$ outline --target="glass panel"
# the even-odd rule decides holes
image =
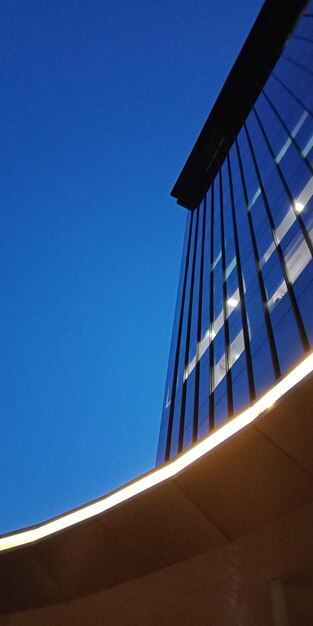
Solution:
[[[185,414],[184,432],[183,441],[183,447],[186,448],[192,441],[193,434],[194,412],[194,407],[195,385],[195,370],[194,370],[186,383],[187,387],[186,395]]]
[[[197,211],[188,214],[193,227],[185,298],[174,413],[171,404],[171,394],[182,297],[183,273],[181,274],[171,348],[159,446],[164,455],[168,422],[173,412],[171,456],[177,454],[180,424],[184,424],[183,441],[184,448],[192,444],[195,418],[199,439],[209,433],[210,427],[219,427],[228,417],[228,403],[232,398],[234,415],[244,409],[255,395],[259,396],[304,356],[303,337],[306,332],[312,345],[313,339],[313,279],[312,275],[313,207],[313,84],[312,77],[313,53],[312,18],[302,18],[289,39],[280,58],[229,152],[207,193],[205,225],[203,202],[199,210],[199,228],[196,236]],[[195,258],[194,282],[192,286],[192,261]],[[305,11],[313,11],[313,0]],[[185,238],[184,253],[186,257],[187,242]],[[211,201],[214,195],[213,215]],[[221,221],[221,199],[223,212]],[[210,406],[214,412],[210,417]]]

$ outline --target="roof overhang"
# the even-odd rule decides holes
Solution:
[[[43,624],[51,614],[56,623],[84,623],[68,617],[68,602],[73,601],[78,615],[88,606],[88,616],[101,604],[103,611],[115,606],[117,594],[131,598],[125,609],[124,621],[111,623],[127,623],[127,611],[136,605],[139,612],[135,623],[145,624],[159,597],[158,623],[167,624],[172,616],[166,604],[162,607],[161,595],[169,584],[170,596],[181,593],[180,588],[189,570],[197,580],[197,592],[201,597],[202,615],[195,616],[194,603],[182,604],[190,613],[188,624],[211,616],[213,624],[226,624],[225,612],[230,611],[233,600],[231,586],[243,588],[237,594],[237,608],[248,613],[242,624],[258,624],[252,616],[257,595],[274,578],[313,577],[313,467],[312,446],[313,424],[311,410],[313,399],[312,379],[313,355],[310,356],[289,374],[294,383],[290,387],[291,378],[285,377],[263,397],[263,409],[260,414],[214,445],[190,463],[183,463],[172,476],[124,500],[104,512],[26,545],[3,552],[0,556],[0,605],[2,614],[12,614],[12,623],[24,624],[22,616],[13,617],[18,612],[32,610],[31,616],[25,612],[25,623]],[[215,607],[215,589],[218,580],[223,600]],[[310,587],[310,615],[313,619],[313,598]],[[259,614],[266,624],[266,603]],[[161,466],[146,476],[158,475]],[[204,441],[214,440],[215,432]],[[234,417],[225,427],[236,423]],[[186,453],[177,459],[188,458]],[[150,584],[150,595],[145,593]]]
[[[179,204],[188,209],[193,210],[200,202],[206,190],[206,171],[213,165],[212,175],[217,165],[214,161],[218,148],[224,139],[229,146],[233,143],[234,138],[240,129],[277,61],[282,51],[286,41],[308,0],[267,0],[263,6],[249,35],[233,67],[182,171],[170,194],[176,198]]]

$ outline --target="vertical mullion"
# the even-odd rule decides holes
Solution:
[[[206,219],[206,193],[203,200],[203,210],[202,229],[201,246],[200,267],[199,284],[198,305],[197,328],[197,349],[198,351],[198,346],[201,340],[201,326],[202,314],[203,292],[204,261],[205,247]],[[193,443],[198,439],[198,424],[199,402],[199,389],[200,367],[200,362],[198,358],[197,359],[195,373],[195,386],[194,409],[193,432]]]
[[[231,210],[232,216],[235,251],[237,269],[238,283],[241,307],[241,314],[243,331],[247,371],[250,399],[252,402],[256,396],[251,353],[249,336],[247,312],[246,309],[245,296],[242,271],[240,254],[238,233],[234,197],[232,175],[229,154],[227,151],[227,162],[230,188]]]
[[[272,77],[276,79],[276,80],[302,108],[312,117],[313,117],[313,112],[309,109],[307,107],[302,101],[275,73],[274,70],[271,74]]]
[[[191,271],[190,293],[189,294],[188,313],[186,339],[184,361],[184,370],[188,364],[189,350],[190,346],[191,324],[192,318],[193,298],[194,284],[198,238],[199,214],[199,207],[193,211],[193,218],[196,213],[196,219],[194,239],[193,252]],[[178,450],[178,454],[183,449],[183,442],[185,419],[186,396],[187,392],[187,379],[183,381],[182,396],[179,431]]]
[[[227,289],[225,277],[226,275],[226,265],[225,242],[224,214],[223,197],[222,172],[220,161],[219,164],[219,178],[220,200],[220,211],[221,233],[221,251],[222,273],[223,308],[224,318],[225,355],[226,378],[227,392],[227,397],[228,415],[229,417],[233,415],[233,402],[232,385],[230,367],[230,349],[229,326],[227,315]]]
[[[265,287],[261,269],[260,261],[258,253],[256,240],[252,218],[249,210],[247,210],[247,215],[251,239],[255,262],[259,286],[262,302],[265,321],[269,342],[275,378],[279,378],[281,374],[277,351],[268,307]],[[238,158],[244,196],[247,208],[248,208],[249,203],[242,162],[238,142],[236,137],[235,142]]]
[[[313,255],[313,246],[304,223],[301,215],[296,211],[295,202],[284,175],[280,165],[276,162],[274,153],[266,132],[258,114],[254,107],[253,109],[263,136],[276,168],[280,178],[290,202],[293,212],[298,223],[301,231],[310,251],[312,257]],[[271,103],[264,92],[262,93],[266,98],[271,106],[274,112],[285,128],[289,138],[294,144],[301,156],[301,152],[297,143],[287,129],[283,123],[275,108]],[[313,174],[313,170],[306,158],[302,160],[306,163],[311,174]]]
[[[244,126],[250,149],[251,154],[256,172],[265,208],[266,213],[271,230],[274,241],[277,251],[280,264],[292,305],[296,321],[300,335],[304,350],[306,352],[310,351],[310,346],[302,319],[299,308],[292,285],[290,282],[286,265],[282,249],[278,240],[276,233],[275,225],[267,198],[266,193],[259,170],[251,140],[246,124]]]
[[[210,269],[209,308],[209,319],[210,317],[209,326],[210,339],[209,350],[209,430],[214,429],[214,348],[213,333],[214,311],[214,273],[213,269],[214,259],[214,179],[212,179],[211,188],[211,212],[210,235]]]
[[[189,223],[188,243],[187,245],[185,267],[182,292],[181,305],[178,329],[175,356],[172,384],[171,401],[170,411],[169,415],[166,447],[165,460],[169,460],[173,425],[173,419],[174,413],[178,370],[180,351],[182,330],[185,306],[186,288],[190,257],[191,239],[192,231],[193,215],[192,213]]]

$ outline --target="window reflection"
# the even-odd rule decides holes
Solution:
[[[305,269],[311,259],[311,255],[308,247],[301,234],[298,235],[284,254],[290,283],[293,284]],[[222,309],[214,321],[212,328],[207,329],[202,339],[198,344],[196,353],[186,367],[184,373],[184,380],[186,380],[221,329],[224,324],[224,310]],[[296,220],[295,212],[291,206],[286,215],[282,220],[276,230],[277,242],[281,242],[288,232]],[[294,204],[297,212],[302,212],[307,203],[313,195],[313,178],[311,178],[302,191]],[[241,331],[230,345],[230,360],[229,367],[232,367],[244,350],[243,332]],[[285,295],[287,291],[286,281],[282,280],[267,301],[269,311],[272,311]],[[214,371],[214,390],[226,374],[226,367],[225,352],[215,366]],[[228,318],[240,302],[239,288],[226,300],[226,317]],[[260,265],[264,268],[272,256],[276,249],[276,245],[274,240],[268,248],[260,261]],[[236,265],[236,259],[234,258],[228,267],[229,275]],[[313,235],[313,227],[310,232],[311,236]]]
[[[180,301],[176,312],[162,423],[162,447],[166,439],[164,427],[171,419],[170,456],[176,455],[183,438],[183,447],[191,445],[196,433],[199,438],[260,395],[304,354],[303,333],[313,343],[313,277],[312,273],[313,201],[312,155],[313,151],[313,97],[312,76],[307,70],[313,61],[312,45],[290,37],[283,53],[230,148],[221,142],[212,172],[212,178],[204,202],[207,209],[206,221],[201,217],[196,231],[196,210],[190,214],[191,233],[190,256],[186,271],[180,278]],[[298,32],[309,28],[301,18],[296,27]],[[178,319],[182,311],[181,334],[178,347]],[[187,285],[182,296],[184,279]]]

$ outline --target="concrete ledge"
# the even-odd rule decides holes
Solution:
[[[167,588],[174,597],[179,596],[186,620],[200,620],[201,605],[205,615],[209,612],[214,624],[234,624],[229,607],[235,598],[239,608],[250,617],[241,624],[267,624],[266,615],[270,605],[264,601],[263,622],[253,614],[261,589],[277,576],[309,586],[312,599],[313,561],[313,467],[312,456],[313,424],[311,407],[313,398],[312,377],[308,377],[261,417],[174,477],[98,516],[40,541],[0,555],[0,604],[3,624],[42,624],[53,614],[57,624],[88,623],[68,616],[80,606],[88,606],[94,621],[106,607],[114,612],[115,600],[122,593],[128,597],[126,608],[120,599],[117,607],[120,616],[132,606],[137,615],[135,623],[152,624],[158,622],[140,621],[156,611],[160,624],[175,623],[173,615],[180,619],[181,609],[169,599],[157,601]],[[192,602],[187,612],[182,589],[187,582],[194,589],[200,603],[196,612]],[[307,612],[313,624],[313,600],[306,599]],[[235,593],[234,589],[244,584],[249,590],[248,595]],[[216,609],[217,596],[221,598],[220,613]],[[231,616],[225,617],[226,604]],[[150,591],[144,594],[147,584]]]

